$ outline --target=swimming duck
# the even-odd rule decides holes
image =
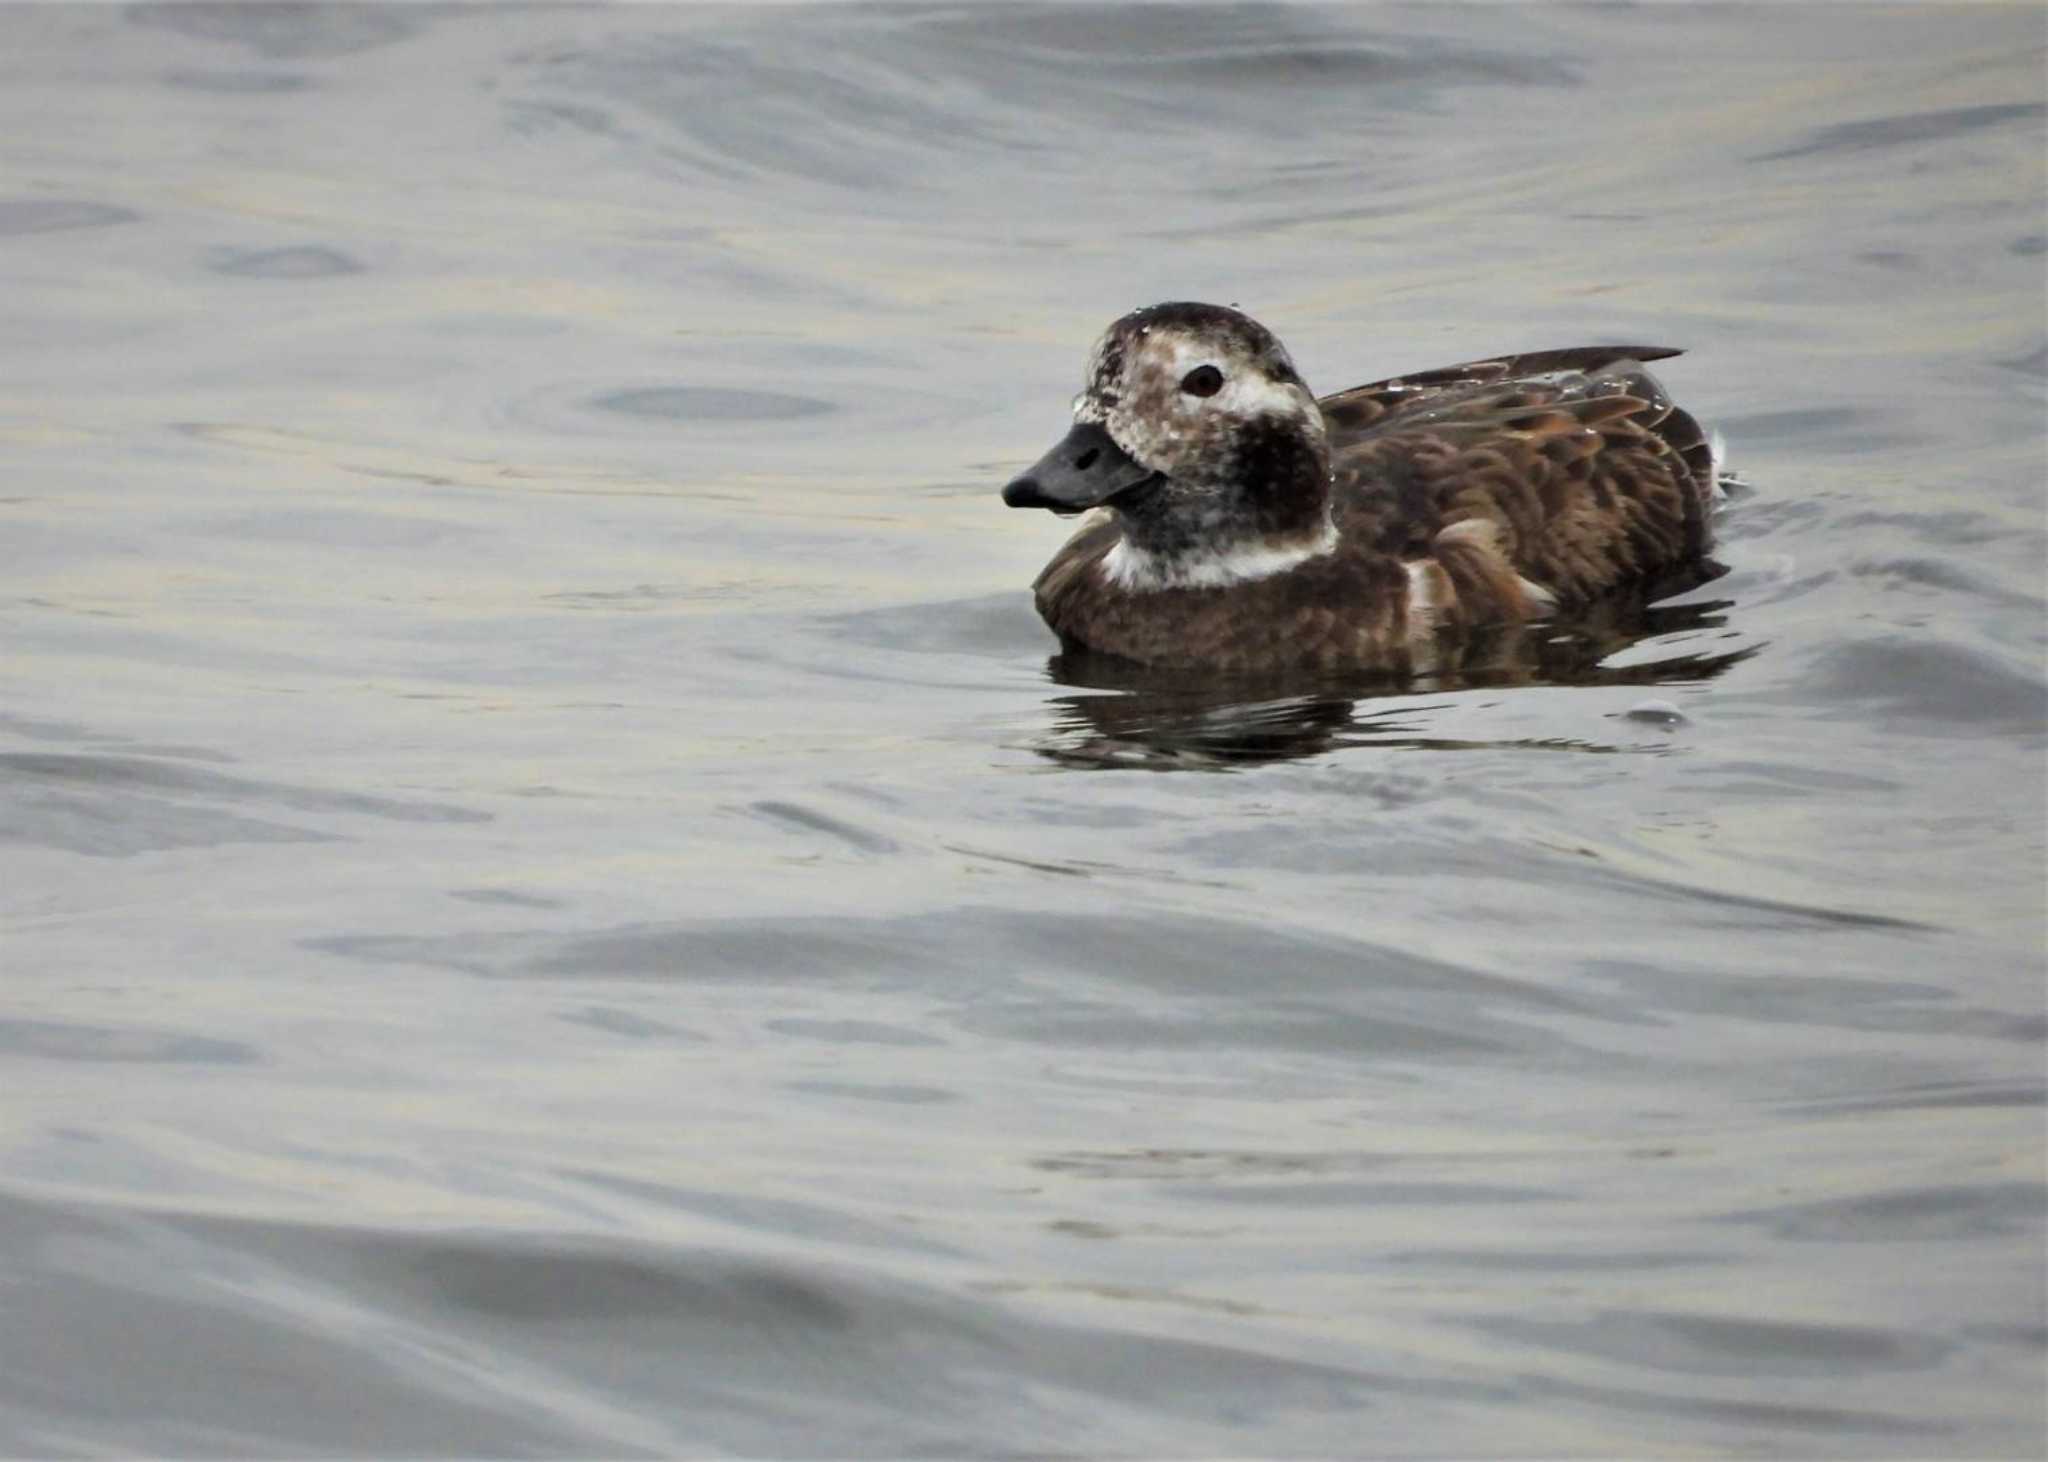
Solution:
[[[1680,352],[1643,346],[1597,346],[1515,355],[1408,375],[1315,399],[1274,334],[1234,308],[1175,301],[1134,311],[1113,323],[1094,347],[1067,437],[1002,491],[1005,504],[1070,514],[1103,508],[1057,552],[1033,584],[1038,610],[1069,652],[1096,652],[1147,665],[1259,672],[1293,669],[1429,672],[1462,631],[1534,621],[1614,593],[1702,579],[1717,472],[1716,454],[1693,417],[1676,408],[1641,363]]]

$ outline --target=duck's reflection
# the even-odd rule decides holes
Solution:
[[[1063,652],[1048,661],[1049,678],[1084,693],[1051,698],[1052,726],[1035,749],[1051,760],[1078,767],[1219,769],[1310,756],[1353,745],[1457,749],[1496,744],[1431,737],[1412,701],[1375,707],[1372,702],[1434,691],[1526,685],[1671,685],[1711,680],[1762,648],[1753,642],[1726,648],[1702,647],[1698,641],[1728,643],[1725,600],[1656,605],[1624,600],[1596,605],[1565,623],[1499,629],[1446,648],[1446,665],[1428,677],[1342,676],[1231,677],[1141,666],[1105,657]],[[1670,653],[1618,666],[1606,662],[1642,640],[1683,636]],[[1561,740],[1530,744],[1589,751],[1609,749],[1592,743]]]

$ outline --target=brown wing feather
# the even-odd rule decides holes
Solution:
[[[1418,372],[1360,386],[1322,398],[1320,403],[1333,434],[1350,433],[1383,423],[1389,417],[1503,383],[1564,372],[1583,373],[1597,371],[1621,361],[1643,362],[1674,357],[1684,352],[1675,348],[1633,345],[1616,345],[1567,348],[1505,356]]]
[[[1477,362],[1346,391],[1325,400],[1344,532],[1361,534],[1382,550],[1407,559],[1432,554],[1443,529],[1475,519],[1491,522],[1503,565],[1567,602],[1583,602],[1627,582],[1648,579],[1697,560],[1707,549],[1712,454],[1696,421],[1678,409],[1639,361],[1678,353],[1645,347],[1587,347]]]

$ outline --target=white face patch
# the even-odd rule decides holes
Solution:
[[[1178,381],[1202,365],[1214,366],[1224,377],[1223,388],[1206,399],[1182,392],[1178,397],[1179,415],[1192,419],[1212,411],[1244,419],[1265,415],[1299,415],[1306,393],[1301,388],[1273,379],[1250,363],[1218,352],[1214,347],[1184,336],[1173,337],[1167,364],[1168,373]]]
[[[1101,561],[1101,573],[1108,585],[1133,592],[1173,589],[1221,588],[1271,577],[1335,550],[1339,537],[1333,524],[1326,524],[1322,533],[1306,542],[1282,545],[1242,542],[1208,551],[1165,558],[1151,554],[1124,539],[1115,544]]]
[[[1256,351],[1227,331],[1158,324],[1124,334],[1115,326],[1097,345],[1089,360],[1089,388],[1073,399],[1072,416],[1077,423],[1102,425],[1128,456],[1185,484],[1211,480],[1227,469],[1236,435],[1253,424],[1278,419],[1319,438],[1324,427],[1312,394],[1296,379],[1277,378],[1275,367],[1287,378],[1296,373],[1276,341]],[[1221,376],[1222,387],[1208,397],[1180,389],[1182,381],[1204,366]]]

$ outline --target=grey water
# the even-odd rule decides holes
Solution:
[[[2042,1456],[2048,1316],[2044,935],[2048,19],[2037,6],[548,7],[185,4],[0,8],[0,1455]],[[1572,628],[1498,675],[1235,698],[1206,685],[1093,682],[1056,660],[1025,587],[1068,525],[999,506],[1000,483],[1058,436],[1090,341],[1115,314],[1167,297],[1235,301],[1276,329],[1319,391],[1498,352],[1624,339],[1687,348],[1659,374],[1724,437],[1743,482],[1720,520],[1724,577],[1626,624]]]

